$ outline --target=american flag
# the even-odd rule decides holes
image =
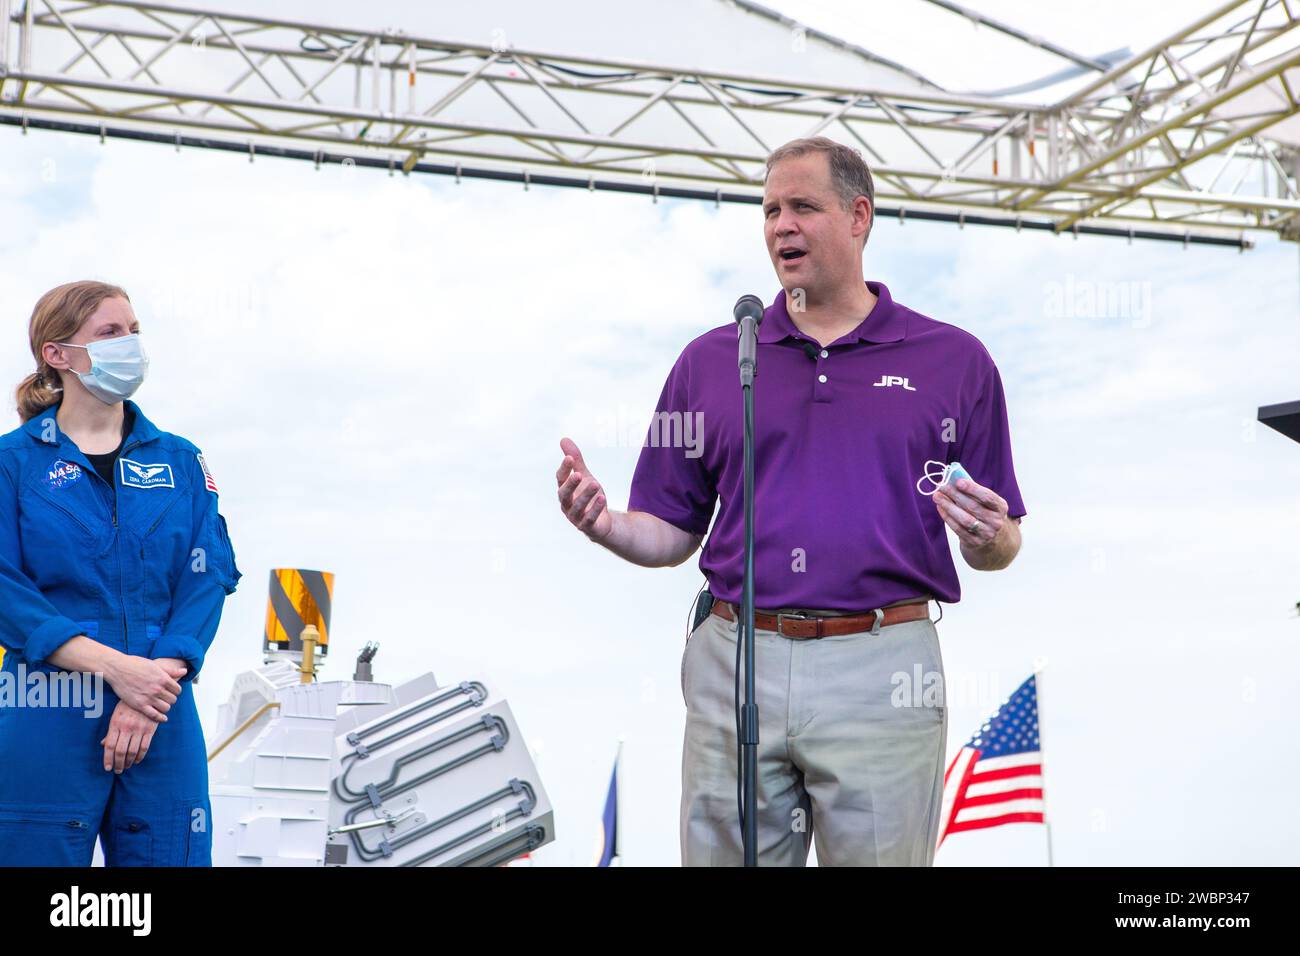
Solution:
[[[952,832],[987,828],[1018,822],[1045,823],[1036,680],[1032,675],[1019,688],[960,750],[946,771],[938,845]]]
[[[208,490],[214,493],[218,492],[217,486],[202,454],[198,454],[197,458],[205,478],[205,485]]]
[[[614,859],[622,854],[618,844],[618,830],[617,821],[618,800],[617,789],[619,770],[619,761],[617,758],[610,780],[605,806],[602,817],[601,835],[598,843],[596,867],[609,867]]]

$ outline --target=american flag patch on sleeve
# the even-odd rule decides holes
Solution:
[[[214,493],[218,493],[218,488],[202,454],[196,456],[205,478],[205,485],[208,490]]]

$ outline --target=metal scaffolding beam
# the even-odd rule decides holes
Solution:
[[[247,151],[409,170],[460,170],[464,174],[743,201],[758,199],[767,152],[791,138],[820,133],[859,148],[873,168],[881,214],[1081,232],[1248,245],[1247,229],[1300,238],[1297,147],[1300,143],[1300,52],[1291,0],[1233,0],[1101,74],[1053,106],[950,93],[913,81],[889,88],[866,88],[462,42],[454,39],[295,21],[162,3],[77,0],[0,0],[0,123]]]

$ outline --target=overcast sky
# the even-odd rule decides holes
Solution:
[[[646,420],[683,345],[727,321],[737,295],[753,291],[769,303],[779,288],[765,254],[758,208],[681,202],[340,169],[34,132],[0,128],[0,381],[13,386],[33,368],[25,336],[32,303],[53,284],[91,276],[126,287],[150,344],[151,376],[136,398],[152,421],[205,449],[243,573],[196,691],[208,731],[236,673],[258,665],[268,568],[309,566],[337,573],[328,678],[345,679],[363,642],[377,640],[376,679],[396,681],[431,669],[442,684],[484,678],[510,700],[555,809],[559,839],[536,855],[539,865],[589,864],[618,738],[625,738],[622,843],[628,864],[677,865],[683,704],[678,677],[689,605],[702,580],[695,558],[677,569],[645,570],[622,563],[571,529],[555,502],[560,437],[574,438],[617,509],[624,507]],[[1254,422],[1258,405],[1300,399],[1300,251],[1263,234],[1250,252],[879,220],[865,252],[865,276],[885,282],[897,301],[975,334],[995,357],[1006,389],[1016,469],[1027,512],[1020,557],[1002,573],[971,572],[952,543],[964,594],[938,624],[950,692],[949,757],[1044,658],[1041,701],[1049,814],[1058,864],[1278,864],[1295,861],[1300,835],[1288,809],[1300,777],[1289,755],[1297,689],[1300,585],[1300,447]],[[979,8],[1091,54],[1151,40],[1172,23],[1124,25],[1125,3],[978,3]],[[1043,863],[1044,827],[1019,825],[951,837],[936,864]],[[892,15],[867,24],[889,32],[888,57],[938,73],[942,64],[905,18]],[[807,1],[782,6],[870,47],[860,5]],[[1123,315],[1080,315],[1060,302],[1111,282],[1133,294]],[[1033,78],[1008,67],[1008,75],[944,75],[943,81],[978,88]]]

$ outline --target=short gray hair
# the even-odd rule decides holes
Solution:
[[[867,232],[864,236],[864,246],[874,223],[875,204],[873,179],[869,167],[858,150],[821,136],[792,140],[777,148],[767,157],[765,179],[775,164],[781,160],[816,151],[828,154],[832,186],[839,197],[842,208],[849,209],[858,196],[864,196],[870,201],[871,213]]]

